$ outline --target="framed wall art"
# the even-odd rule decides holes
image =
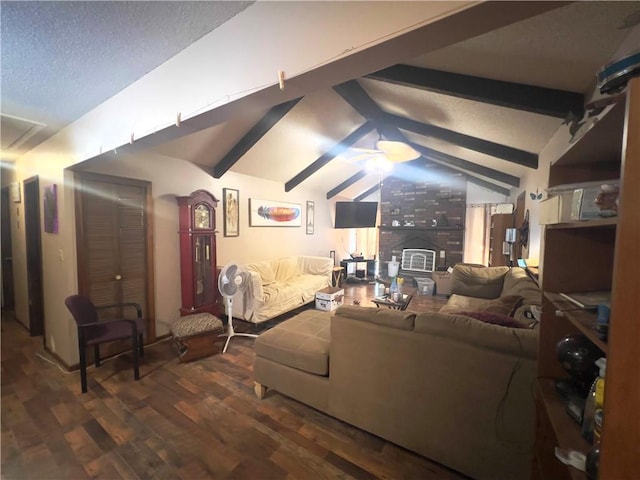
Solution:
[[[223,188],[223,211],[224,215],[223,222],[223,233],[224,237],[239,237],[239,190],[227,188]]]
[[[302,225],[301,212],[301,205],[299,204],[274,201],[257,199],[249,199],[249,225],[253,227],[261,227],[265,226],[278,227],[299,227]]]
[[[51,233],[58,234],[58,222],[57,199],[57,185],[53,184],[44,188],[43,206],[44,214],[44,231],[47,233]]]
[[[314,234],[314,201],[306,201],[306,234]]]

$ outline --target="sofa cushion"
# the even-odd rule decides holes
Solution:
[[[515,354],[520,358],[537,359],[538,333],[536,329],[513,329],[478,321],[468,316],[462,315],[435,313],[421,313],[416,316],[415,323],[415,332],[444,338],[449,341],[461,342],[472,345],[476,348],[486,350],[511,354]]]
[[[451,289],[452,293],[466,296],[489,299],[497,298],[502,294],[505,275],[509,271],[509,267],[479,267],[470,265],[456,264],[452,272]]]
[[[515,319],[513,317],[501,313],[485,311],[474,311],[470,312],[463,311],[459,312],[456,312],[455,315],[460,315],[467,316],[485,323],[513,328],[530,328],[530,324],[525,323]]]
[[[481,310],[482,311],[490,313],[495,313],[509,316],[513,316],[518,308],[523,304],[523,297],[515,295],[503,295],[486,303]]]
[[[298,263],[298,257],[286,257],[278,260],[276,272],[276,281],[286,281],[300,274],[301,272]]]
[[[452,294],[446,304],[438,311],[441,313],[454,313],[460,311],[481,311],[485,305],[487,305],[491,300],[466,296],[456,294]]]
[[[272,262],[269,261],[246,264],[246,269],[255,273],[260,277],[262,285],[270,285],[276,281],[276,275],[273,266]]]
[[[524,269],[518,267],[514,267],[508,271],[504,278],[503,295],[517,295],[523,297],[523,305],[541,305],[542,298],[540,289],[536,283],[529,277]]]
[[[342,305],[336,311],[336,315],[362,321],[369,322],[397,329],[412,331],[414,328],[414,323],[416,314],[408,311],[401,311],[384,308],[371,308],[347,305]]]
[[[263,333],[255,341],[255,354],[281,364],[316,375],[328,376],[329,369],[330,318],[332,313],[316,310],[307,310]]]

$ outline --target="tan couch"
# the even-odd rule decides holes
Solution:
[[[522,301],[512,316],[517,320],[526,323],[531,323],[531,306],[541,306],[542,297],[541,292],[537,284],[529,277],[524,269],[517,267],[487,267],[472,265],[458,264],[453,268],[451,283],[451,295],[447,303],[439,312],[444,313],[453,313],[463,311],[481,311],[486,307],[496,305],[498,299],[509,296],[514,297],[521,297]]]
[[[257,395],[262,398],[268,389],[273,389],[333,416],[477,479],[506,480],[529,479],[534,426],[533,387],[536,373],[537,333],[535,329],[506,327],[482,322],[466,316],[441,313],[422,313],[350,306],[341,306],[333,313],[308,310],[264,333],[256,340],[254,368]],[[478,289],[480,295],[494,296],[483,288],[493,287],[498,294],[511,291],[511,282],[520,283],[520,273],[503,271],[501,283],[492,277],[497,271],[481,271],[487,278],[467,287]],[[528,291],[533,302],[534,291]]]
[[[233,316],[250,322],[257,323],[263,322],[308,303],[315,301],[315,293],[319,290],[331,286],[333,262],[331,258],[311,256],[291,256],[272,260],[265,261],[244,265],[250,276],[248,288],[234,296],[233,303]]]

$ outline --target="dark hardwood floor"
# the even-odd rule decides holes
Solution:
[[[89,393],[81,395],[79,374],[64,372],[41,357],[52,359],[42,348],[42,337],[32,337],[10,316],[3,312],[1,343],[1,473],[3,479],[206,479],[210,478],[283,479],[353,478],[358,479],[460,479],[464,477],[426,459],[276,393],[260,401],[254,396],[252,375],[253,339],[234,337],[227,353],[184,364],[178,362],[170,340],[147,347],[141,365],[141,380],[134,383],[130,359],[126,354],[89,370]],[[351,305],[355,299],[367,306],[373,292],[372,286],[345,285],[346,303]],[[436,297],[416,297],[408,309],[437,309],[446,299]]]

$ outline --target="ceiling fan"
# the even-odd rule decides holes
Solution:
[[[401,163],[419,158],[421,154],[407,143],[398,141],[383,140],[380,138],[376,143],[374,149],[360,148],[350,148],[341,155],[346,159],[352,162],[364,161],[368,164],[373,164],[378,168],[386,163],[390,170],[394,163]]]

